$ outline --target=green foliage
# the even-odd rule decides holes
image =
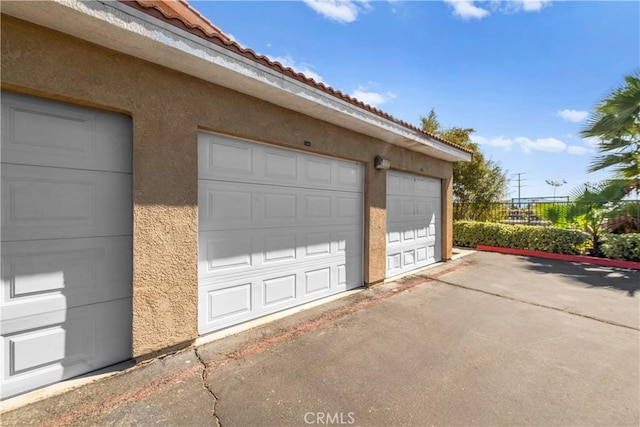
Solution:
[[[483,212],[487,210],[491,204],[502,200],[507,192],[508,181],[506,175],[496,163],[485,158],[478,145],[471,141],[470,135],[475,131],[470,128],[463,128],[455,127],[447,129],[443,129],[433,108],[427,116],[421,118],[423,129],[427,132],[467,148],[473,152],[472,162],[458,162],[453,165],[453,196],[454,202],[474,207],[472,212],[466,213],[464,217],[475,218],[481,218]]]
[[[535,207],[535,213],[544,220],[550,221],[555,226],[561,228],[569,228],[576,222],[576,218],[580,215],[581,211],[580,206],[576,204],[564,203],[538,203]]]
[[[584,189],[580,192],[576,192],[573,202],[580,205],[584,213],[580,214],[575,217],[575,222],[578,228],[584,231],[590,236],[591,242],[591,247],[590,254],[594,256],[602,256],[601,247],[602,237],[607,230],[606,225],[608,219],[618,216],[623,203],[621,201],[622,195],[614,194],[616,188],[606,183],[600,183],[598,184],[585,184]]]
[[[617,235],[611,234],[607,235],[606,239],[601,248],[604,255],[608,258],[633,261],[636,261],[640,262],[640,233],[631,233],[629,234]]]
[[[606,231],[605,223],[606,213],[603,209],[599,209],[591,208],[584,215],[580,215],[576,220],[578,227],[586,233],[591,240],[591,244],[590,255],[597,256],[601,256],[602,254],[601,250],[602,238]]]
[[[608,194],[601,195],[609,201],[620,200],[633,191],[640,192],[640,72],[625,77],[625,83],[614,90],[596,106],[595,110],[581,134],[585,138],[595,138],[599,139],[598,146],[599,156],[595,158],[590,167],[590,172],[607,169],[613,172],[613,178],[607,181],[605,190]]]
[[[454,245],[466,247],[475,247],[479,244],[518,249],[524,249],[567,254],[579,254],[581,249],[588,241],[588,236],[581,231],[547,227],[543,227],[476,222],[470,221],[454,221],[453,226],[453,237]]]

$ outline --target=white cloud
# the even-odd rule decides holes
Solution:
[[[393,92],[382,93],[370,90],[368,87],[363,86],[359,86],[357,90],[353,91],[351,96],[363,102],[372,106],[376,107],[389,101],[396,98],[396,96]]]
[[[356,20],[361,10],[369,8],[368,0],[303,0],[305,4],[306,4],[318,13],[330,19],[343,23],[350,23]]]
[[[565,109],[557,112],[556,116],[561,118],[567,121],[578,123],[584,121],[588,117],[589,113],[588,111],[575,110],[569,109]]]
[[[557,153],[565,152],[571,154],[585,154],[593,152],[593,148],[588,146],[583,146],[573,145],[569,146],[563,141],[553,137],[532,139],[527,137],[522,136],[513,138],[508,138],[501,136],[489,138],[481,136],[474,135],[471,140],[480,145],[501,148],[509,151],[513,147],[519,147],[522,152],[526,154],[530,154],[534,151]]]
[[[481,19],[486,17],[492,13],[514,13],[523,11],[526,12],[536,12],[551,4],[553,0],[443,0],[453,8],[453,14],[465,20],[474,19]]]
[[[323,81],[321,76],[313,70],[314,66],[306,63],[298,63],[290,56],[288,55],[283,57],[275,56],[268,57],[273,61],[280,62],[283,66],[291,68],[297,72],[303,73],[306,76],[312,78],[317,82]]]
[[[527,11],[538,11],[547,5],[551,4],[551,0],[515,0],[516,3],[520,3],[522,10]]]
[[[583,146],[572,145],[567,147],[567,152],[571,154],[581,155],[593,153],[593,149]]]
[[[519,144],[523,152],[527,154],[534,150],[540,151],[551,152],[560,152],[565,150],[567,146],[564,142],[555,138],[539,138],[534,140],[524,137],[518,137],[513,140]]]
[[[510,139],[500,136],[492,138],[484,138],[486,137],[472,135],[471,137],[472,141],[480,145],[505,148],[509,150],[513,145],[514,141]]]
[[[448,4],[453,7],[454,15],[455,15],[465,20],[472,19],[481,19],[489,15],[491,13],[487,10],[476,6],[472,0],[443,0]]]

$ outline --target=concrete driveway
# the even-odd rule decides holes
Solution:
[[[265,426],[345,425],[408,426],[447,425],[632,425],[640,425],[640,273],[633,271],[490,253],[477,253],[387,285],[343,298],[260,327],[134,368],[128,372],[3,414],[3,425],[182,425]]]

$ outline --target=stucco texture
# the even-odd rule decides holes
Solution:
[[[273,144],[361,162],[365,165],[365,281],[370,284],[383,281],[385,274],[386,172],[375,170],[372,164],[376,155],[383,155],[391,160],[394,169],[442,179],[447,198],[443,204],[443,258],[451,258],[451,184],[452,164],[392,145],[166,68],[94,45],[69,36],[2,15],[2,88],[14,91],[127,114],[133,119],[133,266],[133,357],[143,357],[171,347],[188,344],[197,337],[198,280],[197,275],[197,134],[199,130],[208,130]],[[304,147],[304,141],[312,141],[312,147]]]

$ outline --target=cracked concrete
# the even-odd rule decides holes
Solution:
[[[625,271],[615,275],[589,270],[591,266],[544,265],[549,272],[537,275],[540,260],[477,253],[465,259],[466,267],[438,274],[438,279],[412,287],[396,288],[395,296],[321,325],[280,344],[220,366],[207,377],[218,398],[217,411],[227,426],[297,426],[330,418],[334,424],[353,419],[355,425],[639,425],[639,331],[632,327],[640,311],[638,295],[630,296],[627,287],[638,282],[608,281],[607,276],[634,279],[636,273]],[[615,315],[619,325],[613,324],[608,310],[598,306],[604,301],[622,310]],[[477,292],[487,284],[500,285],[506,297],[490,292]],[[468,283],[470,288],[450,285],[454,283]],[[564,302],[571,301],[570,313]]]
[[[207,391],[211,396],[213,400],[211,412],[212,416],[216,423],[217,427],[222,427],[220,420],[217,415],[215,410],[215,406],[217,401],[217,398],[210,386],[209,386],[207,378],[208,374],[208,367],[204,360],[203,360],[201,356],[198,348],[194,348],[194,353],[202,366],[202,385]]]
[[[636,272],[600,270],[584,265],[550,264],[535,259],[479,253],[378,288],[366,290],[226,338],[160,358],[117,375],[2,415],[2,425],[82,426],[105,425],[229,426],[330,424],[381,425],[637,425],[640,421],[638,319],[640,308]]]
[[[184,425],[217,426],[209,411],[186,410],[185,401],[210,402],[211,394],[203,388],[202,373],[203,369],[193,349],[154,360],[142,366],[134,368],[122,374],[86,385],[57,396],[2,414],[2,424],[9,426],[85,426],[112,425],[117,426],[140,425]]]

